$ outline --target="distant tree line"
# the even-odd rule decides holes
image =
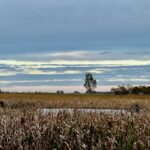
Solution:
[[[139,94],[143,95],[147,95],[150,94],[150,86],[138,86],[124,85],[120,85],[122,86],[118,86],[117,88],[113,88],[112,87],[111,92],[117,95],[121,94],[124,95],[131,94],[135,94],[139,95]]]
[[[47,92],[37,91],[32,91],[34,92],[30,91],[23,92],[11,91],[2,91],[0,88],[0,93],[9,94],[49,94],[51,92]]]

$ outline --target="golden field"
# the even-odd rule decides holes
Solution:
[[[132,105],[137,104],[139,105],[140,109],[150,112],[150,95],[111,95],[105,94],[101,95],[95,94],[91,95],[83,94],[0,94],[0,100],[4,101],[8,106],[9,107],[25,107],[23,106],[34,108],[65,108],[99,108],[118,109],[129,109]]]
[[[5,107],[0,109],[0,150],[149,150],[150,148],[150,96],[140,95],[117,96],[115,95],[87,95],[65,94],[60,95],[54,94],[0,94],[0,101],[5,101]],[[138,106],[141,111],[137,112],[129,113],[125,113],[111,114],[104,113],[80,112],[76,111],[71,114],[67,112],[60,112],[55,115],[51,113],[43,114],[37,111],[37,109],[44,108],[99,108],[126,109],[130,112],[130,111],[133,106]]]

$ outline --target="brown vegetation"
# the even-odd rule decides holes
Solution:
[[[6,107],[0,109],[0,150],[18,150],[16,149],[24,150],[42,150],[52,149],[65,150],[120,150],[118,149],[127,150],[137,150],[150,149],[150,118],[149,113],[144,112],[150,112],[150,96],[138,96],[132,95],[126,96],[104,95],[70,95],[62,94],[64,95],[50,94],[0,94],[0,99],[5,102]],[[56,115],[49,113],[43,114],[37,111],[37,109],[42,108],[55,108],[60,107],[89,108],[108,108],[131,109],[135,111],[131,114],[127,113],[116,114],[94,113],[83,113],[76,111],[72,114],[64,112],[60,112]]]
[[[104,95],[92,94],[94,95],[76,94],[0,94],[0,100],[3,100],[7,106],[7,107],[12,108],[27,108],[25,109],[34,108],[82,108],[95,108],[122,109],[130,109],[132,105],[137,104],[139,105],[139,108],[145,111],[149,111],[150,113],[150,95]]]
[[[117,149],[130,150],[135,150],[150,149],[150,117],[140,114],[126,115],[128,114],[114,115],[90,113],[81,113],[77,112],[72,115],[68,113],[62,112],[55,116],[51,114],[42,115],[34,111],[26,111],[6,109],[0,112],[0,145],[1,149],[21,149],[30,150],[34,149],[41,150],[53,149],[68,150],[89,150],[93,149],[104,150],[113,150]]]

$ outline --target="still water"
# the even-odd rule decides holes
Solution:
[[[38,112],[42,113],[44,115],[50,113],[54,114],[55,115],[56,115],[60,112],[66,112],[72,114],[75,112],[90,113],[99,113],[114,114],[119,114],[124,113],[122,114],[129,113],[127,110],[115,109],[85,109],[87,108],[83,109],[79,109],[67,108],[53,108],[51,109],[38,109]]]

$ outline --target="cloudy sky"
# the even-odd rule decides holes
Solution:
[[[84,77],[86,72],[91,72],[97,80],[99,90],[108,90],[113,86],[121,84],[146,85],[150,84],[150,9],[150,0],[91,0],[93,1],[87,0],[37,0],[1,0],[0,3],[0,88],[7,90],[15,90],[22,91],[33,90],[54,91],[58,89],[62,89],[66,91],[83,90]]]

